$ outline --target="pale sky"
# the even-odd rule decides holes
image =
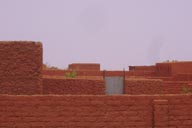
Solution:
[[[44,47],[43,51],[44,63],[62,68],[66,68],[71,63],[100,63],[102,69],[107,69],[114,70],[126,68],[127,70],[129,65],[148,65],[167,60],[192,60],[192,0],[0,0],[0,40],[26,40],[41,41]]]

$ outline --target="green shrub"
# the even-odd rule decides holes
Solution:
[[[77,74],[74,70],[71,74],[71,77],[74,78],[75,78]]]
[[[73,72],[66,72],[65,75],[66,78],[75,78],[77,75],[76,71],[71,71]]]

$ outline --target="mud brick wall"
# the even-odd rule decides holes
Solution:
[[[129,71],[154,71],[152,72],[156,71],[156,66],[129,66]]]
[[[162,93],[165,94],[182,94],[186,93],[191,90],[192,92],[192,86],[189,82],[183,81],[164,81],[162,85]]]
[[[64,128],[68,127],[73,128],[101,128],[105,127],[116,128],[166,128],[170,127],[171,128],[177,127],[186,128],[190,128],[192,125],[192,113],[191,109],[192,105],[192,95],[164,95],[148,96],[144,95],[138,96],[131,96],[127,95],[121,96],[78,96],[80,95],[72,96],[68,95],[68,96],[49,95],[43,96],[14,96],[0,95],[0,127],[5,128],[11,128],[15,127],[24,128],[59,128]]]
[[[172,76],[172,67],[171,63],[157,63],[156,66],[156,75],[159,76]]]
[[[125,94],[137,95],[146,94],[162,94],[163,89],[162,86],[163,82],[162,80],[148,79],[128,79],[126,80],[125,81],[125,88],[124,86],[125,91],[124,89]]]
[[[43,81],[43,94],[62,94],[79,95],[100,95],[105,94],[105,88],[104,81],[102,80],[96,80],[78,79],[60,79],[44,78]]]
[[[186,94],[191,92],[192,94],[192,84],[190,82],[184,81],[164,81],[156,79],[126,79],[125,84],[125,94],[137,95],[146,94],[152,95],[155,94]]]
[[[145,98],[121,96],[110,96],[112,97],[106,96],[0,96],[0,127],[6,128],[10,127],[14,127],[25,128],[33,127],[60,128],[101,128],[105,127],[110,128],[128,128],[126,127],[135,128],[146,128],[151,127],[152,123],[152,107],[150,99]]]
[[[86,63],[73,63],[75,64],[70,64],[68,67],[69,70],[77,70],[75,71],[82,70],[90,70],[99,71],[100,69],[100,64],[96,64]]]
[[[46,76],[66,76],[64,75],[68,72],[73,72],[70,70],[43,70],[43,75]],[[90,71],[86,70],[88,71],[75,71],[77,74],[77,76],[103,76],[103,72],[101,71]]]
[[[140,76],[147,77],[152,76],[156,76],[156,72],[154,71],[141,71],[137,70],[135,71],[130,71],[126,73],[126,76]]]
[[[0,94],[36,94],[40,93],[41,89],[42,81],[42,75],[41,71],[42,67],[42,44],[37,42],[23,41],[0,41],[0,90]]]
[[[188,73],[184,74],[178,74],[173,76],[172,81],[192,81],[192,73],[188,74],[190,73],[186,74]]]
[[[176,62],[178,63],[174,63],[170,64],[172,65],[172,73],[173,75],[177,74],[181,74],[192,73],[192,62]]]

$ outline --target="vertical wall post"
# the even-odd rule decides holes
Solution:
[[[169,126],[168,121],[169,121],[168,118],[168,114],[169,110],[168,105],[168,100],[154,100],[153,103],[153,128],[168,128],[168,124]]]

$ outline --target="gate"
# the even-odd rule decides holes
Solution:
[[[105,80],[106,92],[107,95],[119,94],[123,94],[124,92],[124,77],[114,76],[116,77],[104,77]]]

